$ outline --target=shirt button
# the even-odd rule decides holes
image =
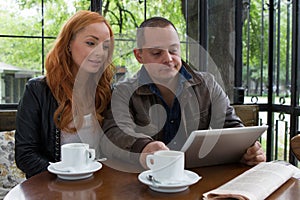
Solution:
[[[173,124],[174,122],[174,120],[172,120],[169,122]]]

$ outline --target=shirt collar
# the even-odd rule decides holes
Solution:
[[[143,65],[140,71],[140,74],[138,78],[140,85],[148,85],[151,91],[156,94],[160,95],[160,93],[158,89],[150,77],[150,76],[144,66]],[[178,83],[179,81],[178,87],[176,91],[176,96],[180,94],[182,91],[184,82],[188,81],[188,80],[192,79],[192,75],[188,72],[184,66],[182,66],[179,71],[179,76]]]
[[[138,78],[140,84],[143,85],[150,85],[154,84],[147,71],[143,65],[140,71],[140,76]],[[180,76],[179,77],[179,83],[182,84],[186,81],[192,78],[192,75],[188,72],[184,66],[183,65],[179,71]]]

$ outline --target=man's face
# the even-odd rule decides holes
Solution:
[[[155,28],[149,27],[145,28],[144,34],[145,42],[141,50],[135,50],[134,52],[136,57],[138,61],[144,65],[147,71],[153,80],[154,81],[167,82],[173,79],[178,73],[182,65],[181,60],[180,45],[180,41],[177,33],[171,25],[164,28],[160,28],[156,27]]]

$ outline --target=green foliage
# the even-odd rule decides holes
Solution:
[[[0,47],[2,50],[0,53],[0,61],[6,63],[19,67],[28,69],[41,71],[42,67],[42,28],[44,23],[44,35],[46,38],[44,42],[45,46],[44,45],[45,56],[50,49],[53,43],[53,38],[55,38],[66,20],[78,10],[83,9],[88,9],[90,5],[90,2],[85,0],[79,1],[72,1],[74,5],[67,0],[64,1],[60,0],[44,1],[44,22],[42,20],[42,13],[41,0],[38,1],[34,0],[24,0],[12,1],[7,4],[11,5],[7,8],[1,7],[0,21],[4,23],[0,27],[0,34],[9,36],[5,38],[0,38]],[[9,35],[18,36],[15,38],[10,38]]]
[[[135,46],[135,31],[137,26],[146,18],[157,16],[166,17],[174,23],[183,39],[185,34],[186,24],[183,16],[181,12],[181,1],[164,0],[154,1],[148,1],[145,6],[144,1],[122,0],[103,0],[102,13],[109,21],[115,34],[116,43],[114,61],[115,65],[120,66],[126,66],[129,72],[133,73],[140,67],[133,56],[132,51]],[[0,19],[2,23],[0,27],[0,34],[5,35],[32,36],[36,38],[0,38],[0,48],[2,49],[0,53],[0,61],[20,67],[29,69],[40,70],[42,66],[42,42],[40,38],[42,35],[42,17],[41,0],[8,0],[10,7],[0,7]],[[243,35],[243,56],[244,66],[246,66],[248,46],[247,42],[249,42],[249,57],[250,77],[252,81],[258,84],[261,80],[265,86],[268,82],[267,70],[268,62],[268,42],[269,22],[267,5],[264,5],[264,28],[262,31],[262,19],[261,14],[263,9],[260,1],[251,1],[250,10],[249,32],[250,36],[248,41],[247,28],[247,19],[244,24]],[[45,48],[44,46],[45,56],[51,47],[54,40],[65,21],[78,10],[88,10],[90,7],[90,0],[44,0],[44,24]],[[275,74],[279,73],[281,82],[283,85],[286,77],[286,68],[290,69],[286,62],[287,30],[287,6],[282,3],[281,10],[281,30],[275,34],[280,34],[280,72],[275,71]],[[246,70],[244,67],[244,81],[247,77]],[[261,78],[261,67],[263,70],[263,81]],[[146,12],[143,11],[146,6]],[[7,0],[0,0],[6,2]],[[263,46],[263,53],[261,51]]]
[[[145,18],[144,13],[144,1],[120,0],[104,0],[102,14],[107,18],[110,23],[115,34],[116,43],[115,52],[115,58],[114,63],[118,66],[126,66],[130,74],[136,72],[140,67],[133,56],[132,50],[134,49],[135,45],[134,41],[135,39],[135,33],[136,29],[139,25]],[[147,1],[146,9],[146,18],[155,16],[159,16],[164,17],[172,21],[178,29],[179,33],[184,37],[185,29],[185,21],[183,16],[181,12],[181,1],[174,1],[169,0],[165,1],[155,1],[155,3],[152,1]]]
[[[31,69],[41,69],[40,61],[42,57],[36,52],[41,52],[41,40],[36,38],[17,38],[1,38],[0,46],[1,50],[0,55],[0,61],[6,63],[20,67]],[[18,11],[9,11],[1,10],[0,20],[3,22],[0,28],[0,33],[6,35],[25,36],[23,35],[32,36],[36,35],[40,32],[36,24],[40,20],[33,16],[25,16],[25,13]]]
[[[249,33],[248,30],[248,20],[245,21],[243,29],[243,60],[244,64],[243,77],[245,81],[248,77],[247,71],[246,69],[246,65],[249,64],[250,79],[257,84],[258,84],[262,81],[265,86],[269,85],[268,84],[268,78],[269,38],[269,12],[267,3],[263,7],[261,1],[251,1],[250,7],[249,28]],[[278,81],[281,85],[285,86],[286,82],[286,76],[291,77],[291,73],[290,58],[286,58],[287,52],[291,50],[286,48],[288,40],[286,40],[289,34],[290,38],[292,33],[287,30],[288,25],[287,14],[292,11],[289,10],[287,5],[282,3],[280,7],[280,16],[278,14],[278,7],[275,11],[275,24],[274,37],[275,57],[274,59],[275,69],[274,73],[276,78],[279,73],[279,80],[274,79],[274,83]],[[277,21],[279,17],[280,17],[280,30],[278,29],[278,25]],[[263,80],[261,80],[261,68],[263,71]],[[279,54],[277,54],[277,48],[279,48]],[[246,62],[249,55],[249,63]],[[264,9],[263,12],[263,19],[262,16],[262,9]],[[279,66],[279,71],[278,71],[276,66]],[[249,41],[248,38],[248,33],[249,34]],[[278,44],[278,38],[280,39]],[[247,56],[247,51],[249,53]],[[287,65],[289,61],[289,66]],[[277,62],[279,59],[279,63]]]
[[[9,9],[1,8],[0,21],[4,22],[0,28],[0,34],[5,35],[17,35],[23,37],[32,36],[36,38],[15,38],[9,39],[5,38],[1,38],[0,47],[2,50],[0,53],[0,61],[3,62],[28,69],[41,70],[42,66],[42,40],[40,39],[42,35],[42,0],[10,0],[11,7]],[[130,74],[138,70],[140,66],[135,60],[132,51],[135,46],[135,32],[136,28],[144,19],[144,1],[122,0],[103,0],[102,14],[107,18],[110,23],[115,34],[116,45],[115,49],[114,64],[118,66],[126,66]],[[45,0],[43,4],[44,6],[44,36],[46,37],[44,43],[45,56],[51,47],[62,26],[69,17],[79,10],[89,10],[91,1],[87,0]],[[147,6],[146,17],[161,16],[168,18],[175,24],[182,36],[184,36],[185,30],[185,21],[181,12],[181,1],[161,0],[159,1],[147,1]]]

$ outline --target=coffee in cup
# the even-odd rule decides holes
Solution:
[[[183,180],[184,178],[184,152],[179,151],[165,150],[159,150],[161,151],[157,151],[153,154],[147,156],[146,159],[146,163],[152,172],[152,176],[153,176],[158,180],[164,181],[165,180]]]
[[[89,144],[81,143],[69,143],[61,146],[61,156],[62,164],[64,167],[68,167],[72,168],[77,171],[80,171],[86,169],[95,159],[95,150],[90,148],[89,149]]]

